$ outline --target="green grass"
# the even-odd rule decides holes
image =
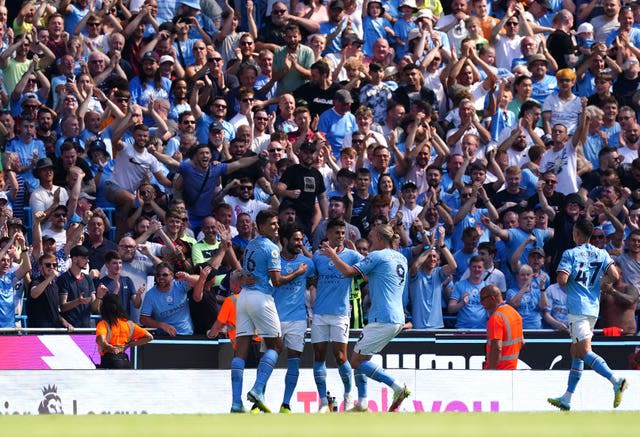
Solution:
[[[0,417],[1,436],[55,436],[62,435],[66,437],[107,436],[217,436],[278,437],[289,436],[312,437],[320,436],[325,437],[343,436],[358,437],[380,436],[389,437],[415,437],[445,435],[450,437],[473,436],[509,437],[594,436],[626,436],[637,435],[638,414],[625,412],[601,413],[492,413],[350,414],[240,415],[71,416],[8,416]]]

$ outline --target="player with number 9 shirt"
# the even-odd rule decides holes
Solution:
[[[322,245],[323,251],[329,256],[341,273],[346,276],[367,275],[371,302],[368,320],[360,338],[356,344],[350,359],[358,392],[358,401],[354,406],[352,411],[368,411],[367,392],[367,376],[394,389],[393,401],[388,411],[396,411],[410,394],[406,386],[400,384],[379,366],[371,361],[373,355],[380,352],[402,329],[405,322],[402,298],[408,271],[406,258],[396,250],[400,238],[388,224],[381,224],[372,229],[368,236],[372,251],[363,260],[351,266],[343,262],[337,255],[335,250],[326,242]]]

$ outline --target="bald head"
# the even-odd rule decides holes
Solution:
[[[481,303],[486,310],[490,312],[494,310],[503,303],[502,293],[498,287],[494,285],[487,285],[481,289],[480,295]]]

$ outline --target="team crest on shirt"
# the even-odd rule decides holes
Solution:
[[[171,305],[172,303],[173,305],[173,296],[170,295],[166,297],[166,302]]]
[[[330,267],[334,267],[335,265],[335,264],[331,259],[330,261],[329,259],[328,264]]]
[[[272,258],[279,258],[279,254],[278,250],[274,249],[275,250],[272,250],[271,254]]]

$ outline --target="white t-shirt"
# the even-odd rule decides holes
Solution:
[[[624,147],[621,147],[617,149],[619,156],[623,157],[623,159],[622,163],[629,163],[629,164],[635,159],[639,157],[639,151],[637,148],[634,150],[625,145]]]
[[[121,188],[133,193],[137,189],[145,174],[149,173],[153,174],[162,171],[161,163],[144,148],[141,153],[137,152],[132,144],[124,147],[117,155],[113,172],[110,181]]]
[[[224,198],[224,202],[228,204],[232,207],[233,211],[232,222],[232,226],[236,226],[237,216],[242,213],[246,213],[250,215],[252,220],[255,221],[257,215],[260,211],[269,209],[270,205],[260,201],[252,199],[246,202],[235,196],[227,195]]]
[[[574,133],[577,127],[579,119],[579,116],[582,110],[581,98],[573,94],[568,100],[561,99],[557,93],[553,93],[546,98],[543,105],[542,112],[551,112],[551,124],[552,126],[559,123],[564,125],[571,136]]]
[[[591,20],[591,24],[593,25],[593,33],[594,39],[601,43],[605,43],[610,34],[618,30],[620,26],[618,19],[615,17],[612,19],[608,19],[605,15],[601,15],[596,17]]]
[[[510,39],[502,35],[498,35],[495,42],[496,61],[495,62],[497,68],[502,68],[512,71],[512,60],[523,56],[520,48],[520,44],[523,37],[517,35],[514,39]]]
[[[554,151],[553,148],[546,151],[541,158],[540,167],[540,173],[542,174],[552,170],[556,173],[558,182],[556,190],[565,195],[578,192],[579,182],[577,174],[577,160],[576,151],[573,145],[572,140],[568,140],[565,144],[563,148],[558,151]]]

